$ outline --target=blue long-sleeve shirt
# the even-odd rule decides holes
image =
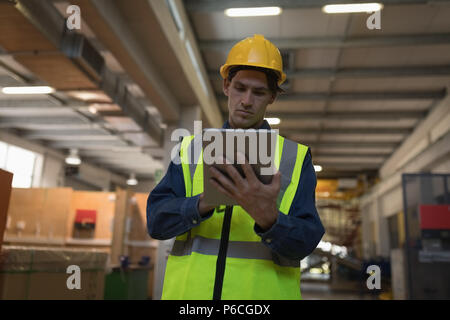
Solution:
[[[279,254],[292,259],[302,259],[311,253],[317,246],[325,231],[315,206],[315,189],[317,181],[309,148],[303,163],[299,184],[291,206],[288,215],[279,212],[275,223],[269,230],[264,231],[255,223],[254,230],[261,238],[263,243]],[[198,210],[199,195],[192,197],[185,197],[185,187],[181,164],[175,164],[171,161],[166,174],[150,194],[147,201],[147,229],[152,238],[163,240],[169,239],[184,233],[210,217],[214,211],[209,212],[206,216],[201,217]],[[270,129],[269,125],[265,120],[260,129]],[[222,128],[230,128],[227,120]]]

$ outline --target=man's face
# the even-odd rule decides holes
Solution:
[[[223,89],[224,93],[228,98],[229,121],[231,128],[257,128],[262,124],[267,106],[273,102],[276,96],[269,89],[266,75],[262,72],[254,70],[239,70],[230,83],[226,78],[223,83]]]

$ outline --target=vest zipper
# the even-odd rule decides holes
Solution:
[[[226,260],[229,237],[231,221],[233,206],[226,206],[223,220],[223,224],[221,234],[220,245],[216,265],[215,283],[214,284],[213,300],[221,300],[222,291]]]

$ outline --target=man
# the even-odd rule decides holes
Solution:
[[[205,205],[203,198],[203,165],[197,164],[194,168],[184,161],[195,138],[185,136],[180,147],[181,166],[171,162],[165,176],[150,194],[147,206],[147,224],[149,233],[153,238],[163,240],[177,237],[167,263],[162,299],[300,299],[300,260],[312,252],[324,234],[324,230],[315,206],[315,196],[316,178],[309,148],[279,136],[277,141],[281,154],[279,168],[269,185],[259,182],[247,161],[242,166],[245,178],[231,165],[225,165],[228,176],[211,167],[210,173],[214,179],[209,180],[219,191],[236,200],[239,206],[213,207]],[[271,129],[264,119],[266,108],[273,103],[281,90],[279,86],[286,78],[282,70],[282,59],[278,49],[261,35],[256,35],[238,42],[230,51],[226,64],[222,66],[220,72],[223,78],[223,92],[228,98],[229,117],[223,128],[238,128]]]

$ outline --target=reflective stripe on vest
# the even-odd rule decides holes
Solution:
[[[261,241],[260,237],[253,231],[254,221],[240,206],[233,206],[233,211],[228,246],[226,253],[225,272],[223,283],[222,299],[300,299],[300,261],[283,257],[273,251]],[[212,299],[215,271],[223,221],[223,206],[216,208],[212,216],[187,232],[177,237],[168,260],[163,289],[163,299]],[[288,214],[300,180],[300,175],[304,159],[308,148],[278,135],[275,154],[275,166],[281,173],[281,186],[277,202],[278,210],[284,214]],[[184,138],[181,145],[180,154],[187,197],[195,196],[203,192],[203,168],[201,144],[201,135]]]
[[[280,266],[296,267],[300,267],[300,260],[290,260],[276,253],[260,242],[246,241],[229,241],[227,252],[227,257],[246,259],[258,259],[269,260]],[[191,255],[192,252],[195,252],[206,255],[212,255],[217,256],[219,251],[220,240],[216,239],[210,239],[199,236],[196,236],[195,238],[187,240],[176,240],[170,255],[179,256]]]

